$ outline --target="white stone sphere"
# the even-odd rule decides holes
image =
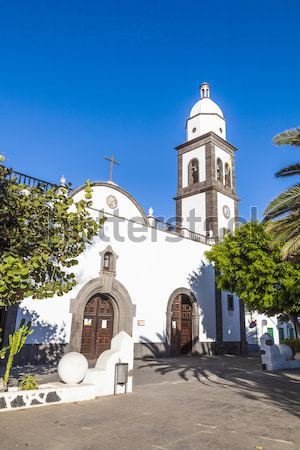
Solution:
[[[88,362],[85,356],[77,352],[69,352],[63,356],[58,365],[58,374],[60,378],[64,383],[69,384],[75,384],[79,383],[83,380],[87,373],[88,369]]]
[[[293,353],[292,349],[289,345],[285,344],[280,344],[279,347],[280,354],[284,357],[286,361],[293,359]]]

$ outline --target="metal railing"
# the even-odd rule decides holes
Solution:
[[[38,188],[42,190],[42,191],[46,191],[51,189],[54,188],[58,188],[58,185],[27,175],[13,170],[10,170],[7,176],[8,179],[14,179],[18,184],[22,184],[31,188]]]
[[[153,218],[154,222],[152,226],[154,225],[159,230],[167,232],[199,242],[210,245],[217,242],[216,238],[207,235],[201,234],[190,230],[186,228],[182,228],[178,229],[176,225],[172,223],[166,222],[158,218]],[[39,179],[35,177],[24,174],[13,170],[9,170],[7,177],[9,179],[14,179],[18,183],[33,188],[38,188],[44,191],[54,188],[58,189],[59,185]],[[68,186],[67,189],[71,190]]]
[[[159,229],[160,230],[172,233],[182,237],[188,238],[194,241],[200,242],[206,244],[211,244],[215,241],[211,236],[198,233],[190,230],[186,228],[182,228],[178,229],[178,228],[175,224],[162,221],[162,220],[155,218],[155,228]]]

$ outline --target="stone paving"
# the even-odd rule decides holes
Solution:
[[[135,384],[134,393],[126,396],[104,397],[91,401],[65,405],[58,405],[27,410],[1,413],[1,449],[41,449],[142,450],[246,449],[267,450],[300,449],[300,371],[289,371],[268,373],[261,371],[259,359],[251,357],[219,356],[217,357],[187,357],[137,361],[135,371]]]

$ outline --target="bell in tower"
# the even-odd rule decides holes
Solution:
[[[192,108],[186,125],[187,131],[187,142],[177,147],[178,157],[178,186],[176,198],[177,229],[184,228],[196,233],[204,235],[213,232],[213,238],[222,238],[228,230],[233,231],[237,216],[237,206],[238,200],[235,183],[235,160],[234,155],[236,148],[226,140],[226,125],[223,113],[219,106],[210,98],[210,85],[206,82],[200,84],[200,98]]]
[[[208,83],[206,82],[202,82],[200,86],[200,98],[209,98],[210,96],[210,87]]]

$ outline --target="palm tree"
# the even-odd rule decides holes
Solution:
[[[296,183],[272,200],[264,212],[265,220],[269,222],[267,226],[269,230],[274,236],[274,242],[282,246],[282,254],[284,259],[295,259],[299,258],[300,252],[300,183]],[[298,128],[287,130],[275,136],[273,139],[274,144],[279,145],[285,145],[300,146],[300,126]],[[275,177],[287,177],[300,174],[300,163],[295,163],[278,171]]]

